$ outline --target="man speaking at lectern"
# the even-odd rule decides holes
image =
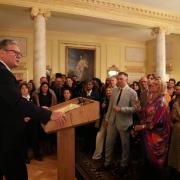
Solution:
[[[19,90],[19,85],[11,71],[11,70],[19,65],[22,55],[18,46],[16,42],[12,40],[5,39],[0,42],[0,113],[0,174],[0,180],[2,180],[4,175],[7,180],[28,180],[27,170],[26,166],[24,162],[23,152],[25,127],[27,122],[26,121],[27,119],[40,121],[41,123],[46,124],[50,119],[57,121],[59,126],[63,126],[65,119],[65,115],[59,112],[52,112],[46,109],[41,108],[36,106],[32,103],[23,98]]]

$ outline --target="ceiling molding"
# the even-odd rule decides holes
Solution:
[[[125,2],[114,0],[110,2],[107,0],[37,0],[13,0],[9,1],[5,0],[1,0],[1,4],[13,5],[22,7],[26,7],[30,8],[35,7],[42,9],[44,8],[49,10],[53,12],[57,12],[62,13],[71,14],[89,17],[98,18],[104,20],[110,20],[116,22],[121,22],[128,23],[131,25],[141,25],[146,27],[150,27],[169,26],[173,34],[174,33],[178,33],[180,29],[180,14],[166,12],[166,11],[150,8]]]

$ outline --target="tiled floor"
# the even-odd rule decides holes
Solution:
[[[28,169],[29,180],[57,180],[57,171],[56,156],[48,156],[44,157],[43,161],[37,161],[33,159],[34,160],[31,160],[30,164],[27,165]]]

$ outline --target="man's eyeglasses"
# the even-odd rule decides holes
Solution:
[[[19,58],[23,57],[22,53],[15,50],[8,49],[10,50],[6,49],[4,50],[7,52],[14,52],[16,56],[17,57],[21,57]]]

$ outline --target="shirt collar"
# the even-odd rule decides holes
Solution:
[[[126,85],[122,88],[120,87],[118,88],[123,90],[127,87],[129,86],[127,85]]]
[[[90,96],[91,95],[92,89],[89,91],[87,91],[87,96]]]
[[[26,95],[28,96],[21,96],[24,98],[28,100],[29,102],[30,100],[30,95]]]
[[[0,61],[11,73],[11,70],[4,61],[0,60]]]

